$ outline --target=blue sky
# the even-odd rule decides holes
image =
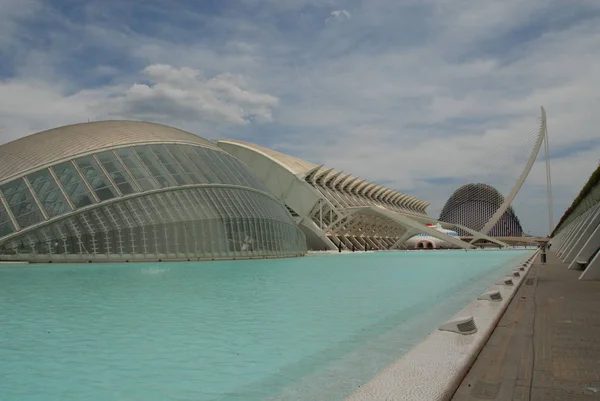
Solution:
[[[518,161],[525,158],[541,105],[547,107],[557,220],[598,163],[600,152],[599,114],[600,60],[600,3],[594,0],[571,1],[547,0],[488,2],[473,0],[328,0],[118,1],[0,0],[0,143],[55,126],[91,120],[120,118],[156,121],[192,131],[207,138],[233,138],[255,142],[318,163],[340,169],[431,201],[430,213],[435,217],[457,184],[477,180],[495,185],[504,193],[518,173]],[[547,233],[544,170],[541,157],[514,204],[527,232]]]

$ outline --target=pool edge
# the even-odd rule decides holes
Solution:
[[[391,364],[349,396],[345,401],[392,400],[449,400],[453,395],[493,332],[520,286],[527,276],[539,249],[527,259],[526,266],[520,277],[512,277],[515,285],[507,286],[494,284],[485,291],[499,291],[503,299],[499,302],[495,302],[475,299],[449,320],[467,316],[472,316],[478,329],[476,333],[469,335],[437,330],[431,333],[421,342],[412,348],[402,357]]]

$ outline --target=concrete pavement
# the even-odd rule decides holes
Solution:
[[[580,271],[569,270],[550,250],[547,264],[541,265],[538,258],[499,323],[455,394],[452,400],[517,400],[546,401],[583,401],[600,400],[600,281],[579,281]]]

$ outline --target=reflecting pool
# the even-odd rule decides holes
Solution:
[[[64,401],[81,400],[211,400],[244,400],[317,399],[341,400],[422,339],[446,318],[457,312],[532,252],[528,251],[485,251],[383,252],[311,256],[291,259],[181,263],[57,265],[0,265],[0,400]]]

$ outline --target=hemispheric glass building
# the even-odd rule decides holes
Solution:
[[[486,224],[492,217],[504,202],[504,196],[496,189],[489,185],[481,183],[471,183],[458,188],[447,201],[443,208],[439,219],[446,222],[452,223],[456,223],[469,228],[478,232],[482,230]],[[512,207],[509,207],[487,234],[494,237],[518,237],[523,236],[523,230],[520,221]],[[463,236],[468,236],[469,233],[458,227],[457,232]]]
[[[102,121],[60,127],[28,136],[0,146],[0,259],[38,261],[74,261],[187,260],[299,256],[306,252],[306,238],[297,226],[286,208],[244,164],[209,141],[185,131],[153,123],[129,121]]]

